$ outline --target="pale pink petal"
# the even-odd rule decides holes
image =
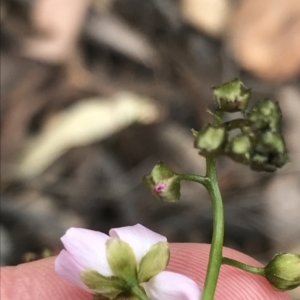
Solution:
[[[180,274],[167,271],[164,271],[151,278],[149,282],[143,283],[141,284],[144,288],[147,295],[151,300],[162,300],[160,299],[169,300],[200,300],[201,292],[199,286],[191,279],[185,276]]]
[[[65,248],[75,262],[83,269],[93,269],[97,271],[104,276],[112,276],[113,273],[108,263],[106,256],[106,247],[105,243],[110,237],[100,232],[79,228],[70,228],[66,233],[61,239],[63,243]]]
[[[80,273],[82,270],[80,267],[72,258],[67,252],[66,250],[62,250],[58,256],[55,261],[55,272],[69,282],[79,287],[88,291],[90,291],[87,287],[82,281],[80,277]]]
[[[149,250],[151,246],[159,242],[165,242],[168,240],[163,236],[154,232],[139,224],[136,225],[112,229],[108,232],[111,237],[117,237],[126,242],[131,246],[135,254],[138,264],[142,258]]]

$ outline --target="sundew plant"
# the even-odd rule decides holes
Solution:
[[[99,232],[78,228],[69,229],[62,239],[65,248],[59,255],[55,263],[56,272],[70,282],[92,293],[95,299],[185,300],[213,300],[218,282],[219,273],[223,263],[266,278],[275,290],[282,291],[293,289],[300,286],[300,255],[291,253],[280,253],[275,255],[265,267],[255,267],[227,257],[223,256],[224,226],[224,214],[222,198],[217,179],[216,158],[221,155],[227,156],[237,162],[248,166],[255,171],[274,172],[288,162],[287,150],[281,131],[282,114],[279,105],[269,99],[263,99],[249,108],[251,92],[240,80],[236,79],[213,88],[213,94],[217,102],[217,108],[215,112],[210,112],[213,118],[211,123],[198,130],[192,129],[191,133],[194,137],[194,146],[206,160],[206,174],[202,175],[182,173],[176,173],[162,162],[157,163],[149,175],[145,176],[143,180],[157,199],[170,202],[180,201],[180,186],[182,180],[192,181],[203,185],[210,197],[213,209],[213,232],[205,282],[203,287],[199,287],[196,282],[182,274],[166,271],[170,256],[169,245],[166,238],[150,230],[139,224],[132,226],[111,229],[109,235]],[[225,122],[222,114],[240,112],[241,117]]]

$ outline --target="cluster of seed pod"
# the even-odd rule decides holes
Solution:
[[[212,89],[213,93],[218,103],[218,113],[225,112],[241,112],[245,118],[236,119],[226,122],[219,121],[205,127],[198,132],[194,130],[195,142],[195,147],[200,150],[199,153],[206,157],[222,155],[226,155],[236,161],[250,166],[251,170],[273,172],[278,168],[282,167],[288,160],[285,143],[280,131],[282,116],[279,104],[267,99],[262,100],[255,104],[251,109],[247,110],[251,93],[250,89],[247,89],[240,80],[235,79]],[[232,137],[228,134],[235,129],[239,129],[240,132]]]

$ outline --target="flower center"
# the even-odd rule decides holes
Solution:
[[[160,183],[155,186],[155,190],[157,193],[161,193],[166,186],[166,183]]]

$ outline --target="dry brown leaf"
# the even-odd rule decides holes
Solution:
[[[158,63],[159,57],[157,51],[154,49],[145,36],[144,36],[136,30],[127,25],[127,24],[116,17],[110,14],[101,14],[90,18],[89,23],[88,21],[86,32],[88,36],[97,42],[105,45],[119,52],[128,57],[146,65],[150,66],[154,65]]]
[[[159,113],[158,109],[151,100],[134,94],[124,92],[115,95],[112,99],[90,99],[78,102],[68,109],[57,114],[44,126],[44,130],[29,143],[19,164],[19,171],[22,177],[30,177],[38,175],[51,165],[54,161],[68,150],[73,147],[83,146],[105,138],[130,125],[134,122],[148,123],[157,120]]]
[[[231,8],[229,1],[223,0],[181,0],[182,9],[182,13],[185,20],[192,25],[209,34],[213,36],[220,36],[223,32],[228,19]]]
[[[90,0],[54,0],[50,1],[46,0],[37,0],[33,10],[32,21],[36,29],[41,32],[42,36],[31,38],[24,41],[24,48],[22,52],[25,56],[39,60],[55,63],[59,63],[65,61],[74,50],[75,43],[80,32],[86,12],[90,4]]]

